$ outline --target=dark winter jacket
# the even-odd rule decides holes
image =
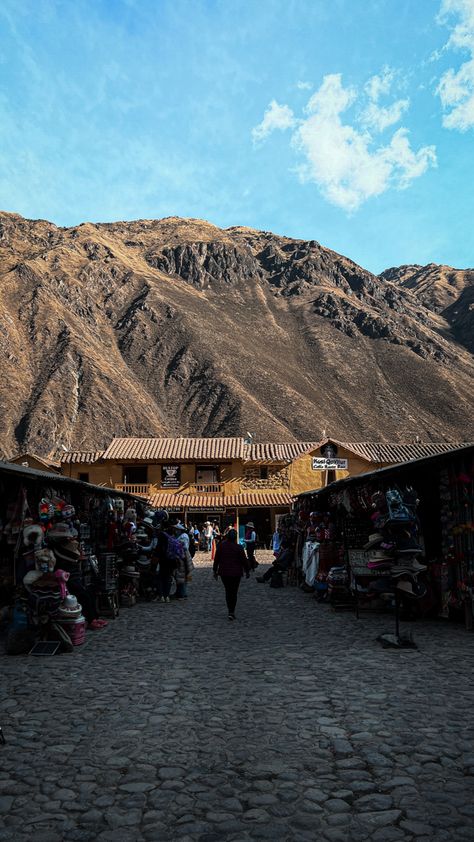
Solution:
[[[237,576],[241,577],[245,574],[249,572],[249,563],[244,548],[239,544],[223,539],[217,548],[213,566],[213,571],[215,575],[226,576]]]

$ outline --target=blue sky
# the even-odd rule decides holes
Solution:
[[[32,218],[45,218],[61,225],[176,215],[204,218],[220,226],[244,225],[321,242],[375,272],[404,263],[445,263],[460,268],[473,267],[474,164],[474,0],[152,0],[2,0],[0,11],[0,208]]]

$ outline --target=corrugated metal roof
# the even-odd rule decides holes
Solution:
[[[183,494],[167,492],[163,493],[157,492],[150,499],[150,505],[159,508],[177,507],[186,508],[224,508],[247,507],[290,506],[293,498],[289,493],[279,492],[245,493],[227,496],[210,494],[202,495]]]
[[[68,451],[61,456],[61,464],[91,464],[99,460],[103,455],[105,451]]]
[[[102,457],[107,460],[139,460],[143,461],[184,460],[218,460],[239,459],[243,457],[243,438],[114,438]]]
[[[107,486],[99,486],[72,478],[56,472],[48,472],[35,469],[9,462],[0,461],[0,473],[7,475],[7,477],[20,477],[33,480],[44,480],[44,484],[54,488],[57,486],[80,490],[90,495],[98,493],[111,497],[119,497],[123,499],[128,499],[141,500],[135,495],[118,491]]]

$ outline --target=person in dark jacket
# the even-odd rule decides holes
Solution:
[[[237,543],[237,533],[235,529],[230,529],[218,545],[216,551],[213,567],[214,578],[216,579],[220,576],[225,588],[226,602],[228,610],[228,616],[231,621],[235,620],[235,610],[238,592],[241,580],[244,573],[249,579],[249,563],[245,551],[241,545]]]

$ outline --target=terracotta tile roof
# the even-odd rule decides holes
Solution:
[[[319,446],[321,446],[321,442],[290,442],[286,443],[256,443],[249,445],[244,445],[244,461],[255,463],[272,463],[277,462],[288,463],[305,453],[313,450]]]
[[[416,459],[448,452],[464,445],[457,443],[437,442],[401,443],[391,443],[353,442],[351,443],[339,443],[344,447],[365,459],[372,462],[383,463],[398,463],[410,461]]]
[[[226,496],[226,505],[230,507],[234,507],[238,506],[245,507],[272,506],[287,506],[291,505],[293,499],[292,495],[287,492],[274,492],[270,491],[266,492],[243,492],[239,494]]]
[[[150,505],[154,507],[161,508],[181,507],[182,508],[203,508],[207,507],[214,508],[224,508],[225,504],[223,495],[216,495],[208,494],[204,495],[192,494],[183,494],[166,492],[162,493],[158,492],[150,497]]]
[[[238,506],[245,507],[290,506],[293,498],[289,493],[281,492],[252,492],[226,496],[209,494],[203,495],[184,494],[164,492],[157,492],[150,499],[150,504],[155,507],[169,508],[173,507],[190,508],[234,508]]]
[[[91,464],[97,462],[103,455],[104,451],[68,451],[61,456],[61,464]]]
[[[244,443],[242,438],[114,438],[103,455],[103,459],[138,460],[146,461],[181,460],[219,460],[242,459]]]
[[[50,459],[46,457],[40,456],[32,452],[25,452],[12,457],[7,461],[18,464],[21,460],[26,461],[30,458],[35,460],[48,468],[59,469],[60,465],[60,462]]]

